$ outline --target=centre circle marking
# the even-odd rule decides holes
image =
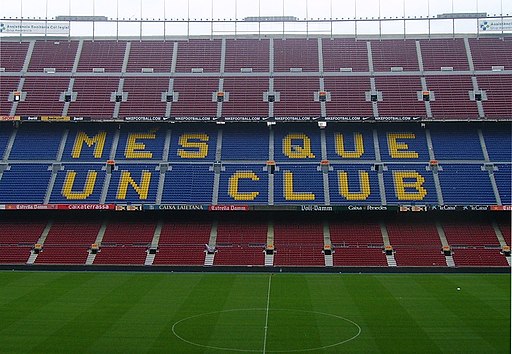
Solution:
[[[246,309],[233,309],[204,313],[187,317],[175,322],[172,326],[172,333],[180,340],[194,346],[210,349],[237,352],[262,352],[262,349],[243,349],[224,347],[212,346],[194,342],[187,339],[182,336],[177,332],[176,327],[181,323],[198,318],[215,314],[234,312],[253,311],[266,311],[266,308],[250,308]],[[311,351],[329,348],[337,346],[346,343],[355,339],[361,334],[362,330],[360,326],[356,322],[341,316],[322,312],[290,309],[270,309],[270,312],[294,312],[319,315],[330,317],[342,320],[352,325],[357,328],[357,333],[353,336],[347,339],[328,345],[318,347],[301,349],[281,350],[265,350],[269,353],[286,353]]]

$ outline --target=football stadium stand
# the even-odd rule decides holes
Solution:
[[[510,222],[501,217],[454,220],[436,213],[443,211],[510,211],[512,185],[512,104],[509,96],[512,85],[512,41],[493,37],[416,39],[268,38],[153,40],[26,39],[0,41],[0,208],[5,215],[19,209],[102,209],[127,211],[198,210],[200,220],[170,220],[163,214],[145,220],[116,218],[114,212],[90,219],[55,216],[21,222],[12,216],[0,222],[0,264],[50,264],[166,266],[387,267],[510,267]],[[364,220],[337,219],[336,212],[383,210],[432,212],[432,219],[383,217]],[[234,219],[216,216],[204,217],[203,211],[262,211],[262,217]],[[302,215],[319,211],[333,212],[324,218],[302,219]],[[294,218],[276,218],[280,212],[296,213]]]

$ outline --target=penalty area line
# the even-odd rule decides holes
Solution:
[[[264,334],[263,349],[261,353],[266,354],[267,337],[268,327],[269,309],[270,299],[271,283],[272,277],[272,273],[269,277],[268,288],[267,296],[266,313],[265,319]]]

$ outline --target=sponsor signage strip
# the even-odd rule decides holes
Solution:
[[[110,122],[151,122],[186,123],[193,122],[202,123],[206,122],[219,123],[259,122],[263,123],[292,122],[401,122],[444,121],[481,120],[473,118],[465,117],[461,117],[457,119],[446,119],[442,117],[429,118],[415,117],[402,117],[398,116],[374,117],[340,116],[324,117],[259,117],[255,116],[243,117],[212,117],[208,116],[200,117],[174,117],[144,116],[117,118],[109,117],[92,117],[56,116],[0,116],[0,121],[21,121],[28,122],[33,121],[56,122],[74,122],[91,121],[107,123]],[[512,117],[500,117],[492,120],[512,120]]]
[[[480,31],[490,32],[493,31],[512,31],[512,20],[508,19],[504,20],[505,19],[480,19],[479,22],[479,27]]]
[[[67,22],[59,22],[31,21],[9,20],[5,20],[0,22],[0,33],[5,34],[5,33],[20,34],[34,34],[69,35],[70,31],[70,24]]]
[[[312,205],[277,205],[273,206],[265,205],[214,205],[192,204],[0,204],[0,210],[105,210],[128,211],[160,211],[164,210],[171,211],[219,211],[223,212],[242,211],[286,211],[309,212],[329,212],[352,211],[383,211],[406,212],[449,211],[512,211],[512,205],[420,205],[406,205],[394,206],[372,205],[346,205],[342,206]]]

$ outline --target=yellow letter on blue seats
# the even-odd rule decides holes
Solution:
[[[139,196],[139,199],[143,200],[147,199],[149,189],[150,185],[151,176],[151,172],[146,170],[142,171],[140,186],[133,179],[129,171],[122,171],[121,174],[116,198],[120,200],[126,199],[128,185],[131,185],[134,190],[136,191]]]
[[[411,201],[418,200],[423,200],[427,194],[427,190],[422,186],[425,181],[424,177],[415,171],[394,171],[393,173],[395,188],[396,195],[399,200],[407,200]],[[405,179],[415,179],[411,182],[406,182]],[[413,189],[416,191],[406,191],[406,189]]]
[[[197,159],[202,158],[206,158],[208,154],[208,147],[209,135],[202,133],[186,133],[181,135],[179,139],[179,145],[185,148],[190,148],[197,149],[191,151],[183,149],[178,149],[178,155],[182,158],[195,158]],[[195,141],[189,141],[191,140],[197,140]]]
[[[361,133],[353,133],[354,141],[355,151],[346,151],[344,145],[344,139],[343,134],[339,133],[335,133],[335,150],[338,156],[345,158],[355,159],[360,157],[364,154],[364,150],[363,137]]]
[[[369,176],[368,172],[364,171],[359,171],[359,192],[355,193],[349,192],[348,181],[348,176],[347,172],[339,171],[338,174],[339,191],[341,196],[345,197],[348,200],[366,200],[369,196],[371,192],[370,189]]]
[[[315,194],[311,193],[303,192],[295,192],[293,186],[293,179],[294,177],[292,172],[288,171],[284,171],[284,186],[285,200],[298,201],[311,201],[315,200]]]
[[[311,158],[315,158],[315,156],[311,150],[311,142],[310,138],[306,135],[302,133],[290,133],[283,138],[283,154],[290,158],[296,159]],[[300,144],[292,144],[293,140],[300,140]]]
[[[127,143],[125,151],[125,157],[129,159],[151,159],[153,156],[152,152],[148,151],[144,151],[145,148],[145,144],[141,142],[137,142],[137,139],[156,139],[156,131],[151,131],[147,133],[129,133],[128,136]]]
[[[73,192],[73,188],[75,179],[77,173],[72,170],[68,170],[66,174],[62,189],[62,195],[69,200],[84,200],[88,198],[93,192],[97,175],[97,171],[92,170],[88,172],[84,187],[82,191],[77,192]]]
[[[407,144],[403,142],[398,142],[397,139],[415,139],[416,137],[414,133],[388,133],[387,136],[389,152],[392,158],[399,158],[404,159],[408,158],[417,159],[419,156],[417,152],[410,150]]]
[[[94,158],[101,158],[103,151],[106,139],[106,132],[102,131],[90,138],[84,131],[79,131],[76,136],[74,144],[72,151],[72,158],[76,159],[80,158],[81,151],[84,143],[90,148],[95,144],[94,152],[93,154]]]
[[[259,181],[259,177],[252,171],[237,171],[229,178],[228,191],[229,195],[235,200],[240,201],[251,201],[255,199],[260,193],[256,191],[252,192],[239,192],[238,188],[240,179],[249,179],[253,181]]]

